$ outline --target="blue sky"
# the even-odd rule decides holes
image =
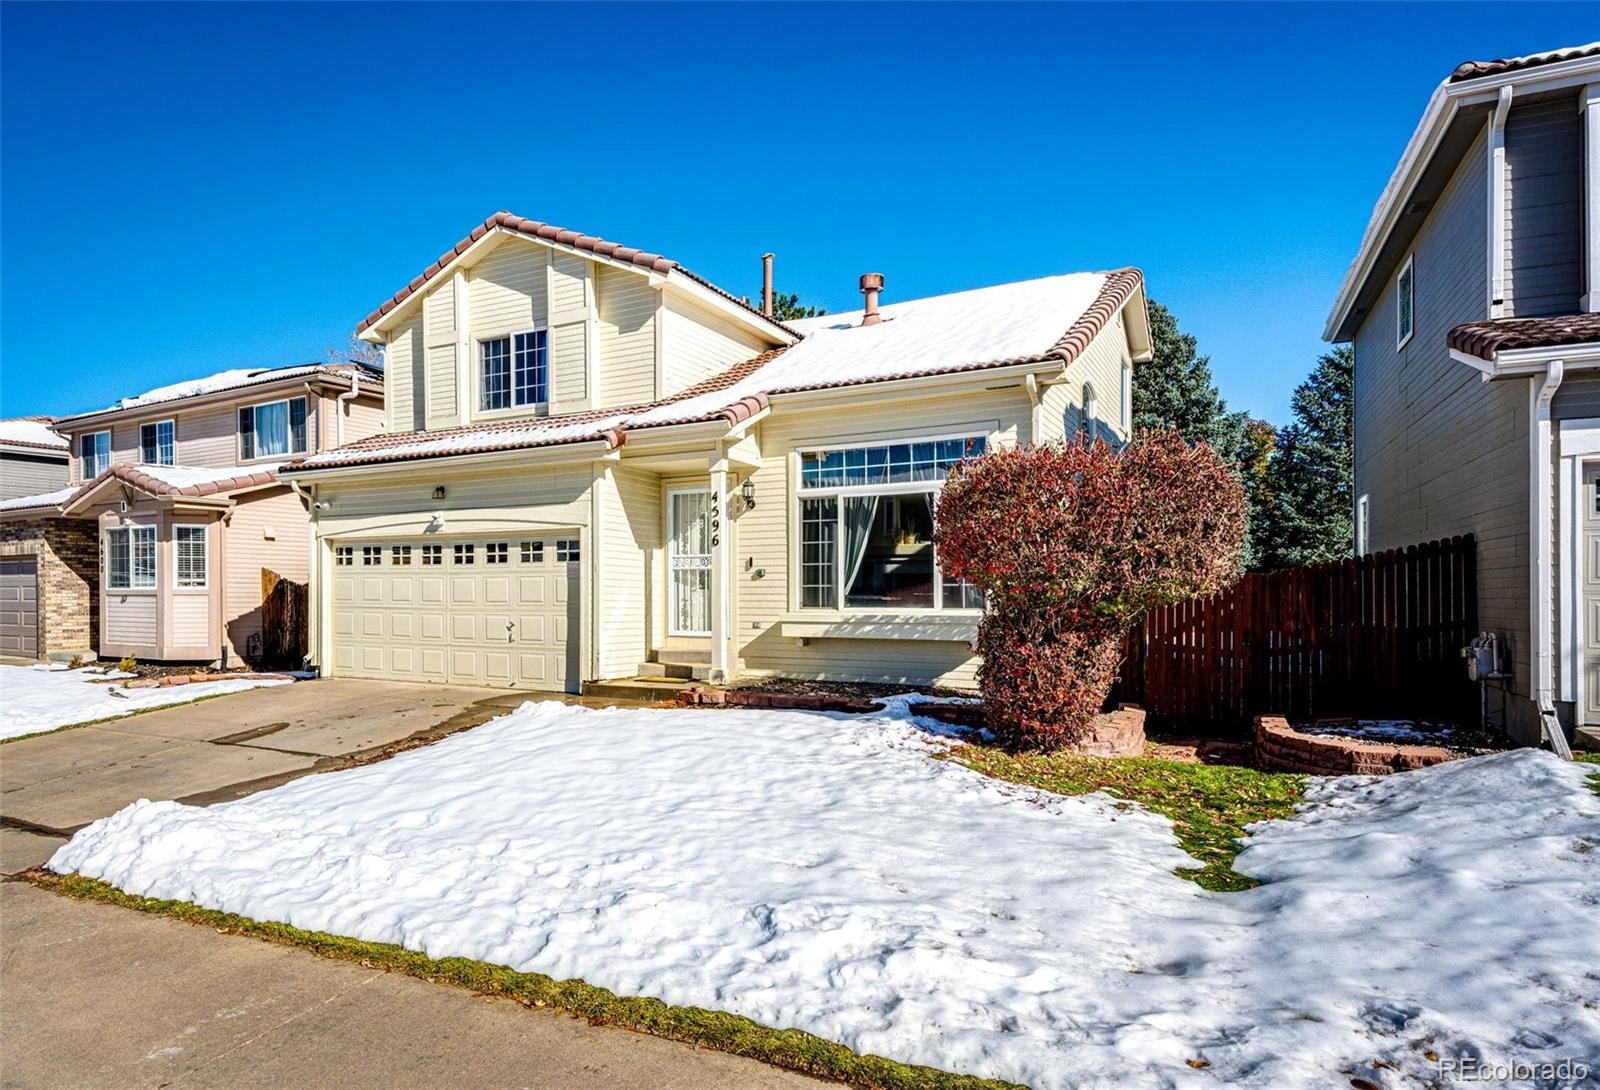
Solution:
[[[1059,272],[1134,264],[1208,354],[1230,404],[1283,423],[1292,389],[1319,353],[1322,322],[1370,211],[1433,87],[1461,60],[1519,54],[1595,38],[1592,6],[1488,5],[734,6],[26,5],[6,3],[0,19],[0,413],[75,412],[196,372],[319,360],[361,317],[499,207],[669,255],[738,294],[759,292],[759,254],[775,250],[778,287],[836,311],[858,306],[857,274],[884,271],[888,301]]]

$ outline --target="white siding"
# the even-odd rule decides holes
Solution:
[[[419,430],[425,426],[427,395],[424,371],[425,356],[420,317],[401,324],[385,348],[386,426],[390,432],[405,432]],[[347,434],[347,440],[354,437]]]
[[[171,598],[172,625],[171,645],[177,647],[203,647],[210,643],[211,598],[208,592],[185,591],[172,593]]]
[[[1066,438],[1068,425],[1082,429],[1083,387],[1087,382],[1095,389],[1097,408],[1096,426],[1092,437],[1124,442],[1129,436],[1122,422],[1121,401],[1125,394],[1122,381],[1123,364],[1130,358],[1123,320],[1120,313],[1091,342],[1067,370],[1061,383],[1045,387],[1041,398],[1040,429],[1035,441],[1048,442]]]
[[[472,331],[475,339],[522,331],[547,324],[548,308],[546,297],[548,249],[535,245],[520,244],[515,240],[508,240],[477,263],[472,269],[470,290]]]
[[[639,274],[599,266],[597,283],[600,357],[604,368],[601,385],[603,406],[646,404],[656,398],[656,323],[661,293]]]
[[[722,371],[735,364],[766,351],[769,346],[754,335],[723,323],[705,309],[669,296],[663,309],[662,380],[658,396],[669,396]]]
[[[456,358],[457,350],[455,344],[438,344],[427,347],[427,391],[426,395],[427,425],[430,429],[450,427],[460,424],[456,399],[457,389]]]
[[[157,618],[157,598],[155,593],[148,592],[136,594],[108,591],[104,607],[103,631],[105,644],[109,646],[154,648],[158,645]]]
[[[663,519],[657,474],[616,465],[596,481],[599,599],[600,617],[596,633],[600,677],[629,677],[648,656],[653,619],[652,602],[665,602],[664,589],[654,586],[656,560],[662,547]]]

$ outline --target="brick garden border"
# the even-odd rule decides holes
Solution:
[[[273,680],[296,681],[291,675],[276,673],[194,673],[192,674],[177,674],[160,677],[135,678],[130,680],[111,679],[109,683],[132,689],[159,687],[169,687],[193,683],[202,683],[243,680]]]
[[[815,694],[799,695],[716,689],[693,685],[676,694],[679,705],[702,707],[753,707],[860,714],[882,711],[885,705],[866,698]]]
[[[1381,775],[1424,768],[1454,759],[1458,754],[1437,746],[1385,743],[1348,736],[1305,733],[1294,729],[1283,716],[1257,716],[1254,726],[1256,761],[1261,769],[1319,775]]]
[[[1096,716],[1089,734],[1083,739],[1067,747],[1069,751],[1104,757],[1141,756],[1144,748],[1146,711],[1141,707],[1133,704],[1119,704],[1115,710]],[[974,729],[982,729],[987,723],[981,703],[948,703],[930,702],[917,705],[915,714]]]

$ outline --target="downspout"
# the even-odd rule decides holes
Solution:
[[[1559,756],[1570,760],[1571,752],[1559,722],[1554,702],[1553,605],[1552,599],[1553,553],[1552,489],[1553,485],[1551,407],[1553,399],[1563,380],[1564,362],[1552,359],[1548,364],[1542,383],[1532,390],[1532,410],[1530,424],[1530,508],[1531,530],[1534,545],[1531,564],[1533,623],[1532,664],[1534,695],[1544,739]]]
[[[1502,317],[1504,292],[1505,177],[1505,125],[1513,97],[1513,86],[1502,87],[1491,117],[1488,143],[1489,161],[1489,213],[1488,236],[1490,280],[1488,318]]]
[[[336,424],[337,446],[342,447],[345,443],[345,417],[346,403],[358,397],[360,390],[360,373],[358,369],[351,372],[351,385],[349,390],[337,396],[336,401]]]

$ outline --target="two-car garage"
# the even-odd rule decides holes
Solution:
[[[333,542],[332,662],[339,676],[492,686],[563,692],[578,690],[580,547],[578,537],[553,534],[537,536],[412,539],[408,540]]]

